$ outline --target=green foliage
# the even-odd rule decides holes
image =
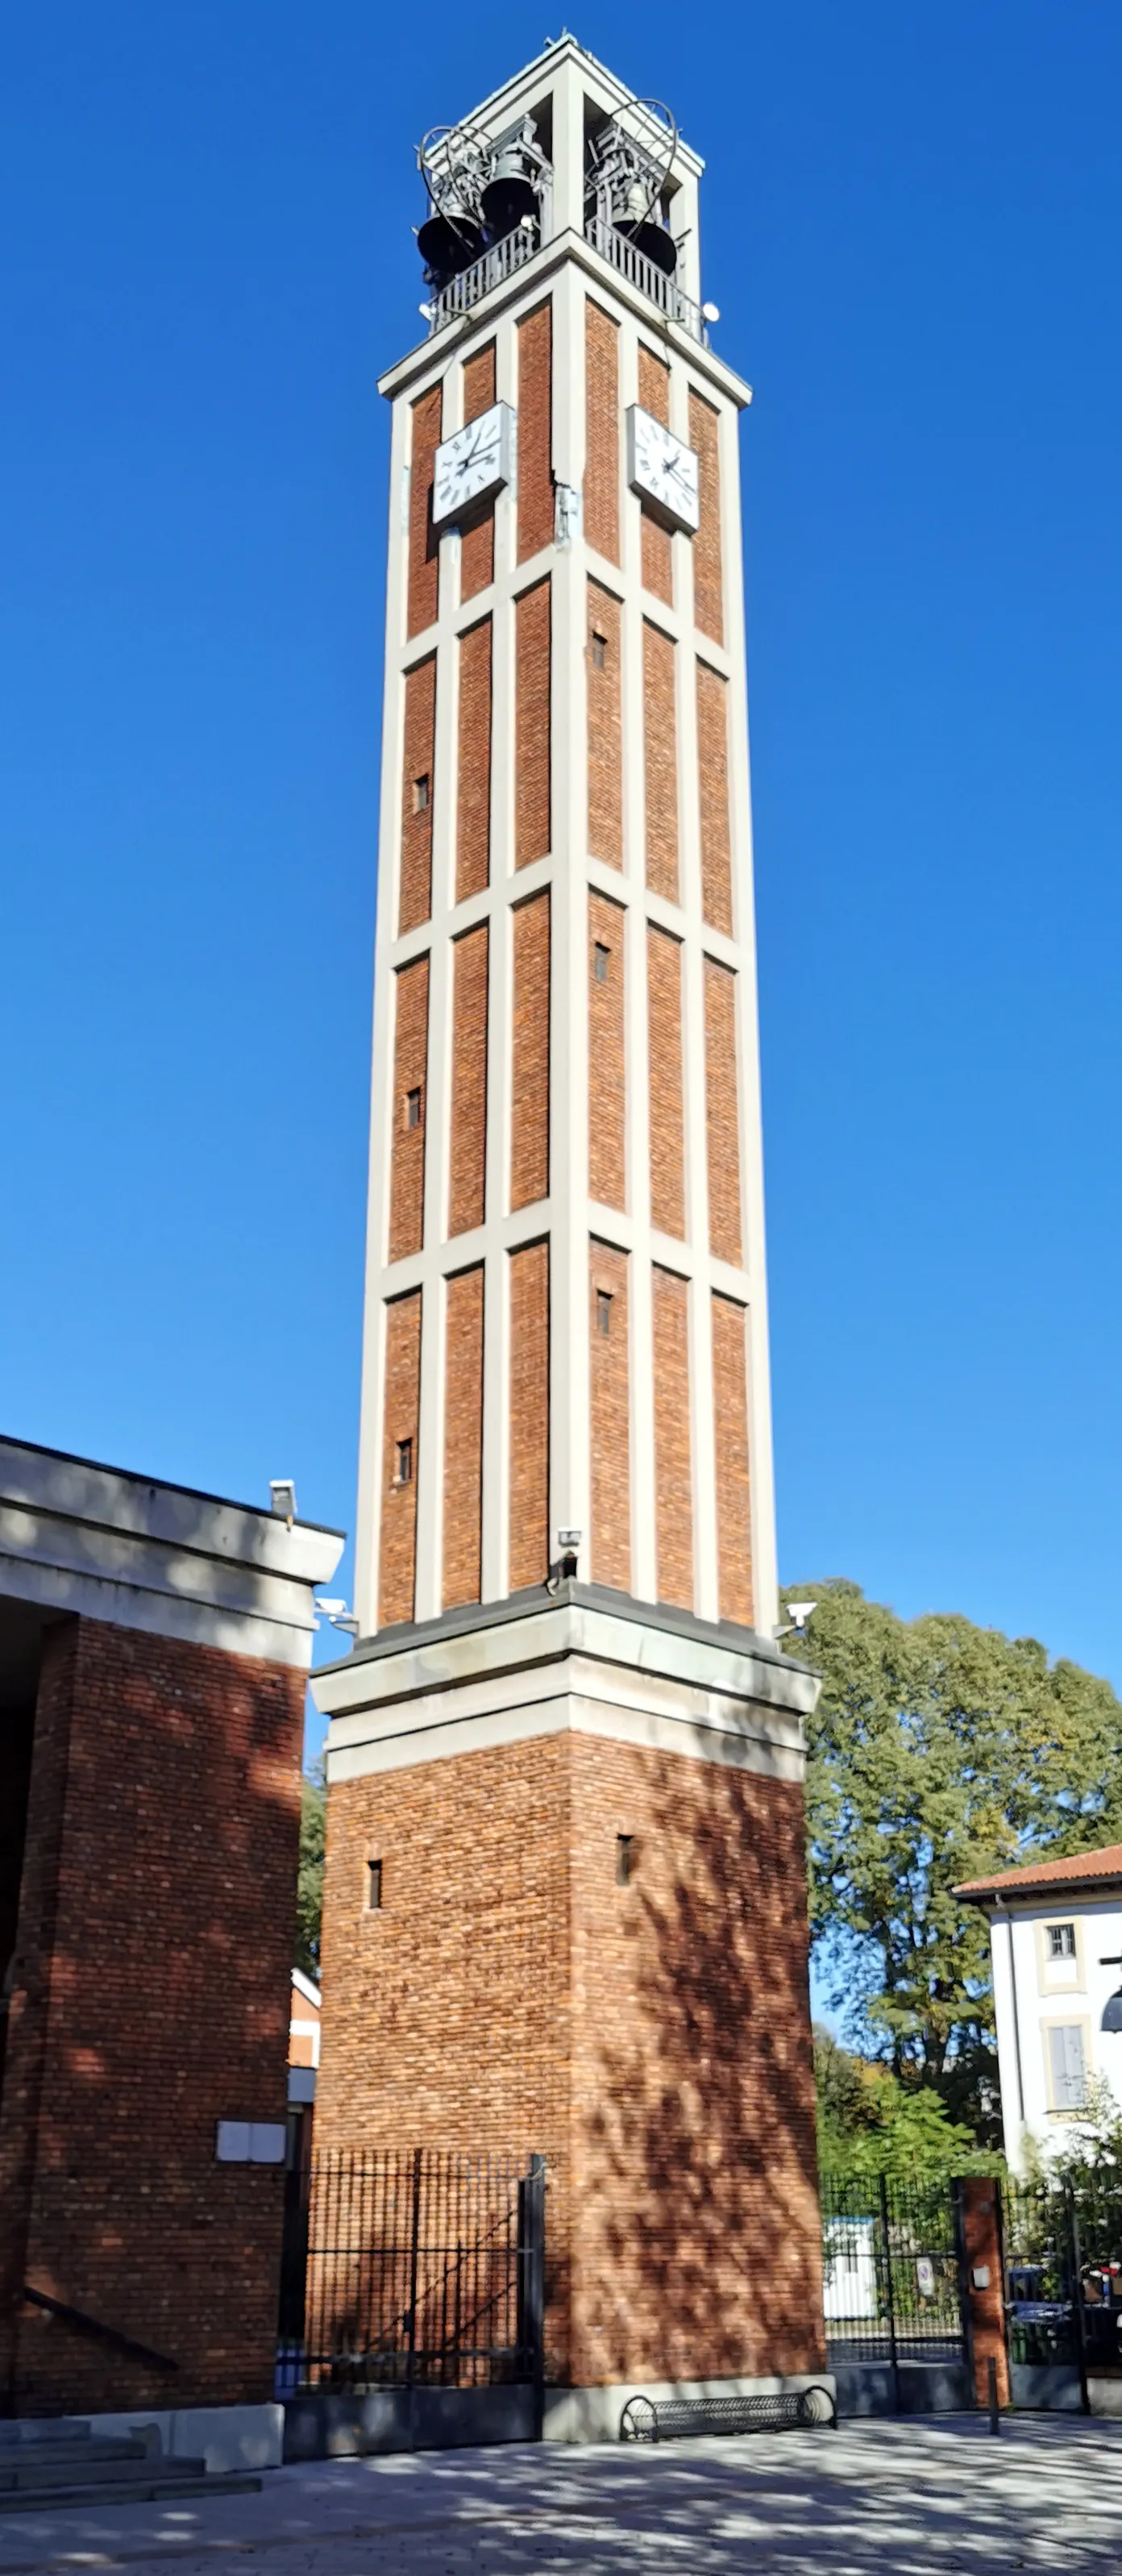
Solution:
[[[1031,2132],[1026,2139],[1026,2178],[1031,2182],[1071,2182],[1078,2198],[1098,2192],[1107,2184],[1122,2188],[1122,2107],[1103,2077],[1088,2077],[1085,2106],[1055,2129],[1043,2147]]]
[[[825,2029],[815,2028],[814,2048],[818,2103],[818,2150],[821,2172],[859,2179],[883,2173],[890,2179],[920,2184],[941,2182],[959,2173],[996,2170],[1001,2160],[978,2149],[970,2129],[951,2120],[944,2099],[930,2086],[904,2083],[889,2066],[864,2059],[843,2049]]]
[[[320,1972],[320,1941],[325,1845],[325,1784],[322,1760],[303,1779],[302,1792],[295,1956],[295,1965],[315,1980]]]
[[[1048,1854],[1063,1854],[1122,1836],[1122,1708],[1109,1685],[1066,1660],[1051,1666],[1043,1645],[978,1627],[958,1615],[927,1615],[907,1623],[846,1580],[791,1587],[792,1596],[817,1597],[807,1641],[786,1643],[824,1673],[819,1707],[809,1724],[808,1813],[812,1921],[818,1966],[834,1984],[828,2000],[844,2028],[906,2084],[933,2086],[951,2113],[992,2134],[994,2078],[988,1931],[984,1916],[952,1893],[958,1881]]]

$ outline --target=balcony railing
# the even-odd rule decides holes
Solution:
[[[613,224],[594,214],[586,221],[585,238],[635,288],[704,347],[710,344],[700,307]],[[472,265],[454,277],[429,305],[429,336],[434,336],[453,321],[469,312],[490,290],[515,274],[534,256],[540,244],[536,225],[533,229],[517,228],[485,251]]]

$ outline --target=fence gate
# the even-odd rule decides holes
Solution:
[[[277,2391],[494,2387],[522,2383],[543,2390],[545,2160],[414,2149],[315,2153],[309,2166],[290,2175],[282,2276]]]
[[[1105,2166],[1100,2173],[1057,2188],[1005,2182],[1002,2187],[1006,2309],[1013,2403],[1054,2411],[1089,2410],[1089,2380],[1114,2382],[1119,2393],[1107,2411],[1122,2410],[1122,2176]]]
[[[862,2181],[825,2174],[821,2184],[824,2266],[824,2297],[828,2364],[834,2370],[878,2364],[889,2371],[892,2401],[897,2411],[935,2401],[940,2393],[935,2373],[959,2370],[970,2362],[962,2222],[955,2185],[911,2185],[877,2176]],[[972,2394],[956,2394],[950,2381],[945,2403],[973,2403]],[[928,2374],[927,2383],[904,2383],[904,2371],[918,2369]]]

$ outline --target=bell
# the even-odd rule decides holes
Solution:
[[[616,229],[632,242],[637,251],[669,278],[676,268],[677,250],[672,237],[665,227],[649,216],[641,220],[622,220],[617,222]]]
[[[494,168],[481,196],[481,208],[491,240],[504,238],[527,218],[535,219],[538,211],[537,193],[527,172],[525,155],[517,145],[497,154]]]
[[[1122,1988],[1109,1998],[1102,2015],[1101,2028],[1104,2032],[1110,2033],[1122,2031]]]
[[[481,255],[485,245],[482,228],[474,217],[464,214],[452,220],[444,213],[432,214],[419,229],[417,236],[418,247],[425,265],[425,279],[438,293]]]

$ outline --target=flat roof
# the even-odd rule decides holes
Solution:
[[[75,1466],[202,1502],[267,1519],[282,1517],[274,1513],[269,1505],[242,1502],[236,1498],[187,1486],[170,1478],[151,1475],[136,1469],[123,1467],[31,1441],[12,1433],[0,1433],[0,1449],[25,1451],[31,1455],[54,1460],[61,1464]],[[344,1539],[348,1533],[332,1526],[310,1522],[297,1511],[295,1523],[304,1529]]]

